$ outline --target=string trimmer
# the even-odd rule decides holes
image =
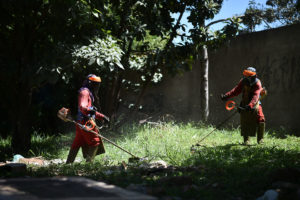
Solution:
[[[230,119],[237,113],[240,111],[242,111],[247,110],[243,107],[239,107],[241,106],[236,107],[235,105],[237,104],[233,101],[231,100],[229,101],[227,101],[225,105],[226,110],[230,111],[236,108],[237,110],[231,115],[218,125],[217,125],[215,129],[214,129],[208,134],[201,139],[196,145],[196,146],[200,146],[200,142],[201,142],[217,129],[227,122]],[[263,87],[260,93],[260,95],[259,100],[263,99],[267,94],[267,91],[265,87]]]
[[[222,126],[224,124],[230,119],[234,116],[235,116],[236,113],[238,113],[238,108],[235,112],[219,124],[209,133],[205,136],[199,141],[197,142],[196,146],[200,146],[200,143],[216,130]],[[234,101],[227,101],[225,106],[226,110],[230,111],[234,109],[236,104]],[[241,110],[245,109],[241,107],[237,107]]]
[[[70,113],[70,110],[66,108],[63,107],[58,111],[57,116],[64,121],[73,123],[77,125],[82,129],[87,132],[92,133],[96,135],[102,139],[108,142],[118,148],[132,156],[132,158],[129,158],[129,161],[137,161],[142,160],[142,159],[128,151],[118,145],[112,141],[108,139],[100,134],[92,130],[96,127],[97,129],[101,129],[101,128],[97,126],[95,122],[92,120],[88,120],[85,125],[79,123],[72,119],[69,113]]]

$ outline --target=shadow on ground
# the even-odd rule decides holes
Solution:
[[[272,147],[261,145],[245,146],[238,144],[229,144],[221,146],[207,147],[203,146],[194,148],[181,166],[169,166],[166,168],[143,168],[137,165],[133,165],[129,164],[116,166],[105,166],[101,163],[96,162],[92,164],[81,163],[70,165],[54,165],[47,168],[41,168],[33,170],[27,175],[40,177],[43,176],[82,176],[117,185],[124,188],[133,190],[162,198],[163,197],[173,197],[170,199],[175,199],[179,197],[183,199],[242,199],[254,199],[263,195],[266,190],[271,189],[275,189],[273,183],[282,182],[286,182],[300,185],[300,153],[297,151],[278,149],[276,146]]]
[[[300,164],[299,160],[300,156],[300,152],[290,150],[286,151],[278,148],[276,146],[270,147],[261,145],[245,146],[237,144],[227,144],[227,145],[212,147],[204,147],[194,148],[190,157],[185,160],[185,165],[198,166],[202,165],[205,169],[205,173],[202,173],[202,180],[209,180],[209,182],[218,191],[218,196],[228,199],[235,197],[240,197],[243,199],[253,199],[263,194],[265,190],[272,189],[272,183],[278,181],[282,181],[300,184]],[[278,171],[284,169],[291,169],[285,171],[289,171],[292,173],[277,173]],[[297,169],[293,171],[292,169]]]

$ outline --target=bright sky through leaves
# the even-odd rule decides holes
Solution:
[[[223,3],[222,7],[220,11],[214,18],[214,19],[207,21],[206,23],[217,20],[222,19],[228,18],[234,16],[238,16],[243,14],[248,6],[249,2],[249,0],[224,0]],[[182,23],[187,24],[186,31],[188,34],[188,31],[191,26],[192,25],[188,23],[187,19],[188,13],[185,13],[182,19]],[[219,23],[212,26],[211,27],[212,30],[216,30],[221,29],[224,25],[224,23]],[[256,2],[261,4],[265,6],[265,4],[266,0],[256,0]],[[262,25],[257,27],[256,26],[256,31],[258,31],[264,29],[264,26]],[[181,41],[181,40],[178,36],[173,43],[177,43]],[[179,15],[174,15],[177,16]]]

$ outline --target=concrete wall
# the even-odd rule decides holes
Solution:
[[[209,76],[210,106],[210,121],[217,124],[231,114],[225,110],[224,103],[220,99],[220,94],[226,92],[234,87],[242,77],[242,72],[245,67],[252,66],[257,69],[259,78],[268,91],[268,96],[262,101],[263,107],[267,122],[267,127],[277,129],[281,127],[300,131],[300,30],[300,24],[264,31],[242,35],[237,37],[221,48],[214,52],[209,52],[209,63],[210,61]],[[159,97],[160,110],[165,113],[168,113],[185,120],[200,120],[200,113],[201,109],[200,104],[200,64],[196,62],[192,71],[173,77],[168,77],[156,88],[149,92],[145,99],[145,103],[154,96]],[[236,126],[240,120],[238,114],[232,121]],[[234,99],[239,103],[240,97]]]

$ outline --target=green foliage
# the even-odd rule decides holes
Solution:
[[[124,70],[124,68],[120,61],[121,61],[121,58],[124,53],[120,48],[116,40],[114,40],[110,37],[108,35],[108,37],[104,39],[96,38],[92,40],[90,40],[90,44],[86,46],[76,47],[72,55],[76,59],[72,60],[74,65],[82,64],[79,59],[89,60],[88,61],[88,65],[96,65],[96,68],[100,68],[99,73],[101,72],[105,72],[107,67],[109,68],[109,71],[113,71],[117,69],[115,69],[115,65]]]
[[[266,5],[265,6],[252,0],[249,4],[249,6],[246,10],[245,15],[243,19],[243,23],[246,27],[246,30],[250,31],[254,31],[257,25],[264,24],[266,28],[270,28],[273,26],[279,26],[293,24],[300,22],[300,8],[299,10],[300,1],[296,0],[270,0],[266,1]]]
[[[2,15],[1,20],[1,50],[3,58],[2,63],[5,74],[10,76],[4,76],[1,81],[11,82],[13,80],[30,86],[27,87],[39,87],[44,81],[55,83],[59,75],[65,61],[62,58],[67,55],[66,46],[76,43],[82,38],[82,34],[90,35],[87,32],[93,27],[88,27],[84,22],[92,19],[88,14],[88,8],[83,5],[78,1],[54,1],[27,1],[23,2],[13,1],[7,1],[1,2],[1,11]]]
[[[85,40],[84,37],[91,37],[95,29],[94,19],[89,6],[77,0],[61,1],[53,0],[45,1],[41,0],[33,1],[13,1],[1,1],[0,6],[1,19],[0,28],[0,53],[1,57],[0,62],[0,89],[6,93],[1,100],[1,108],[6,115],[0,118],[9,125],[8,132],[12,137],[12,143],[15,151],[20,153],[29,150],[30,146],[30,134],[35,121],[39,120],[37,115],[42,111],[37,109],[39,106],[32,106],[32,98],[41,94],[40,88],[45,87],[49,87],[50,84],[60,83],[61,77],[68,81],[73,71],[71,67],[71,55],[69,50],[72,46]],[[38,102],[38,104],[46,104],[46,102]],[[47,117],[51,116],[50,111]],[[62,87],[66,85],[59,85]],[[47,97],[54,99],[54,97]]]
[[[208,36],[208,32],[205,26],[205,20],[212,19],[216,13],[217,14],[220,11],[223,0],[218,0],[212,1],[209,0],[205,1],[193,1],[189,2],[192,4],[188,5],[188,9],[190,12],[190,16],[188,16],[188,21],[193,24],[193,28],[188,32],[190,32],[190,36],[194,44],[202,44],[207,40]]]
[[[11,138],[9,137],[7,138],[1,138],[0,141],[0,158],[1,158],[0,162],[3,162],[12,158],[12,154],[13,154],[10,146]]]
[[[135,82],[131,80],[128,81],[124,80],[122,81],[127,83],[126,89],[133,88],[133,91],[137,91],[142,85],[142,83],[146,81],[146,76],[151,76],[149,69],[158,64],[157,54],[161,53],[165,47],[167,42],[167,38],[163,38],[159,36],[150,35],[149,31],[146,31],[145,38],[141,41],[134,40],[132,46],[132,53],[129,58],[129,69],[134,72],[138,76],[138,80]],[[160,82],[163,76],[161,72],[161,67],[156,70],[158,71],[153,74],[151,82],[155,83]]]
[[[147,50],[151,52],[152,51],[156,50],[157,48],[160,49],[164,49],[167,43],[168,37],[164,36],[163,37],[159,36],[155,36],[150,34],[149,31],[146,31],[146,34],[143,40],[141,41],[136,41],[136,39],[133,43],[132,49],[138,53],[143,53],[143,51]]]
[[[46,159],[52,159],[60,157],[65,157],[66,152],[71,144],[71,137],[62,135],[50,136],[39,134],[36,132],[34,132],[31,137],[31,144],[32,142],[31,148],[28,152],[27,154],[22,154],[22,156],[27,157],[34,157],[41,156]],[[12,149],[10,145],[11,143],[11,137],[3,138],[0,137],[0,162],[9,161],[13,160],[13,154],[14,156]]]
[[[70,139],[72,139],[68,136],[61,135],[53,136],[55,135],[49,136],[44,136],[35,132],[32,137],[31,141],[32,145],[31,148],[29,152],[29,156],[33,157],[37,156],[41,156],[46,159],[54,159],[60,156],[64,155],[64,151],[66,151],[70,145]]]
[[[274,17],[273,21],[278,21],[282,24],[292,24],[300,22],[300,11],[299,7],[300,3],[299,0],[270,0],[266,1],[266,3],[267,7],[268,6],[265,11],[266,13],[266,17],[270,23],[270,20],[271,22]]]
[[[192,64],[198,53],[197,48],[205,43],[209,32],[203,27],[205,19],[211,19],[221,8],[223,0],[187,1],[150,1],[144,0],[122,1],[118,0],[110,1],[102,1],[72,0],[64,1],[52,0],[46,1],[39,0],[35,1],[1,1],[0,6],[1,19],[0,28],[0,52],[1,58],[0,89],[8,91],[1,101],[10,102],[12,106],[3,106],[4,112],[9,116],[10,120],[4,119],[6,125],[11,132],[14,146],[24,150],[30,146],[30,135],[32,127],[39,131],[41,122],[35,124],[31,122],[40,121],[39,116],[48,117],[60,106],[75,105],[74,90],[79,87],[84,76],[90,73],[96,73],[100,75],[103,81],[101,94],[105,95],[101,100],[103,112],[109,116],[115,114],[125,89],[143,94],[148,85],[159,82],[167,72],[172,75],[191,69]],[[190,41],[183,44],[176,45],[172,42],[178,35],[178,30],[185,29],[185,25],[181,23],[181,17],[187,10],[191,15],[187,18],[194,26],[191,30]],[[223,40],[226,34],[234,34],[234,30],[228,28],[221,34],[214,34],[214,37],[219,37]],[[40,96],[48,97],[55,100],[50,105]],[[57,90],[50,94],[46,91],[54,84]],[[34,96],[37,101],[35,105],[31,104]],[[176,18],[171,13],[178,13],[180,17]],[[27,120],[28,115],[34,119]],[[42,110],[44,105],[48,109]]]

